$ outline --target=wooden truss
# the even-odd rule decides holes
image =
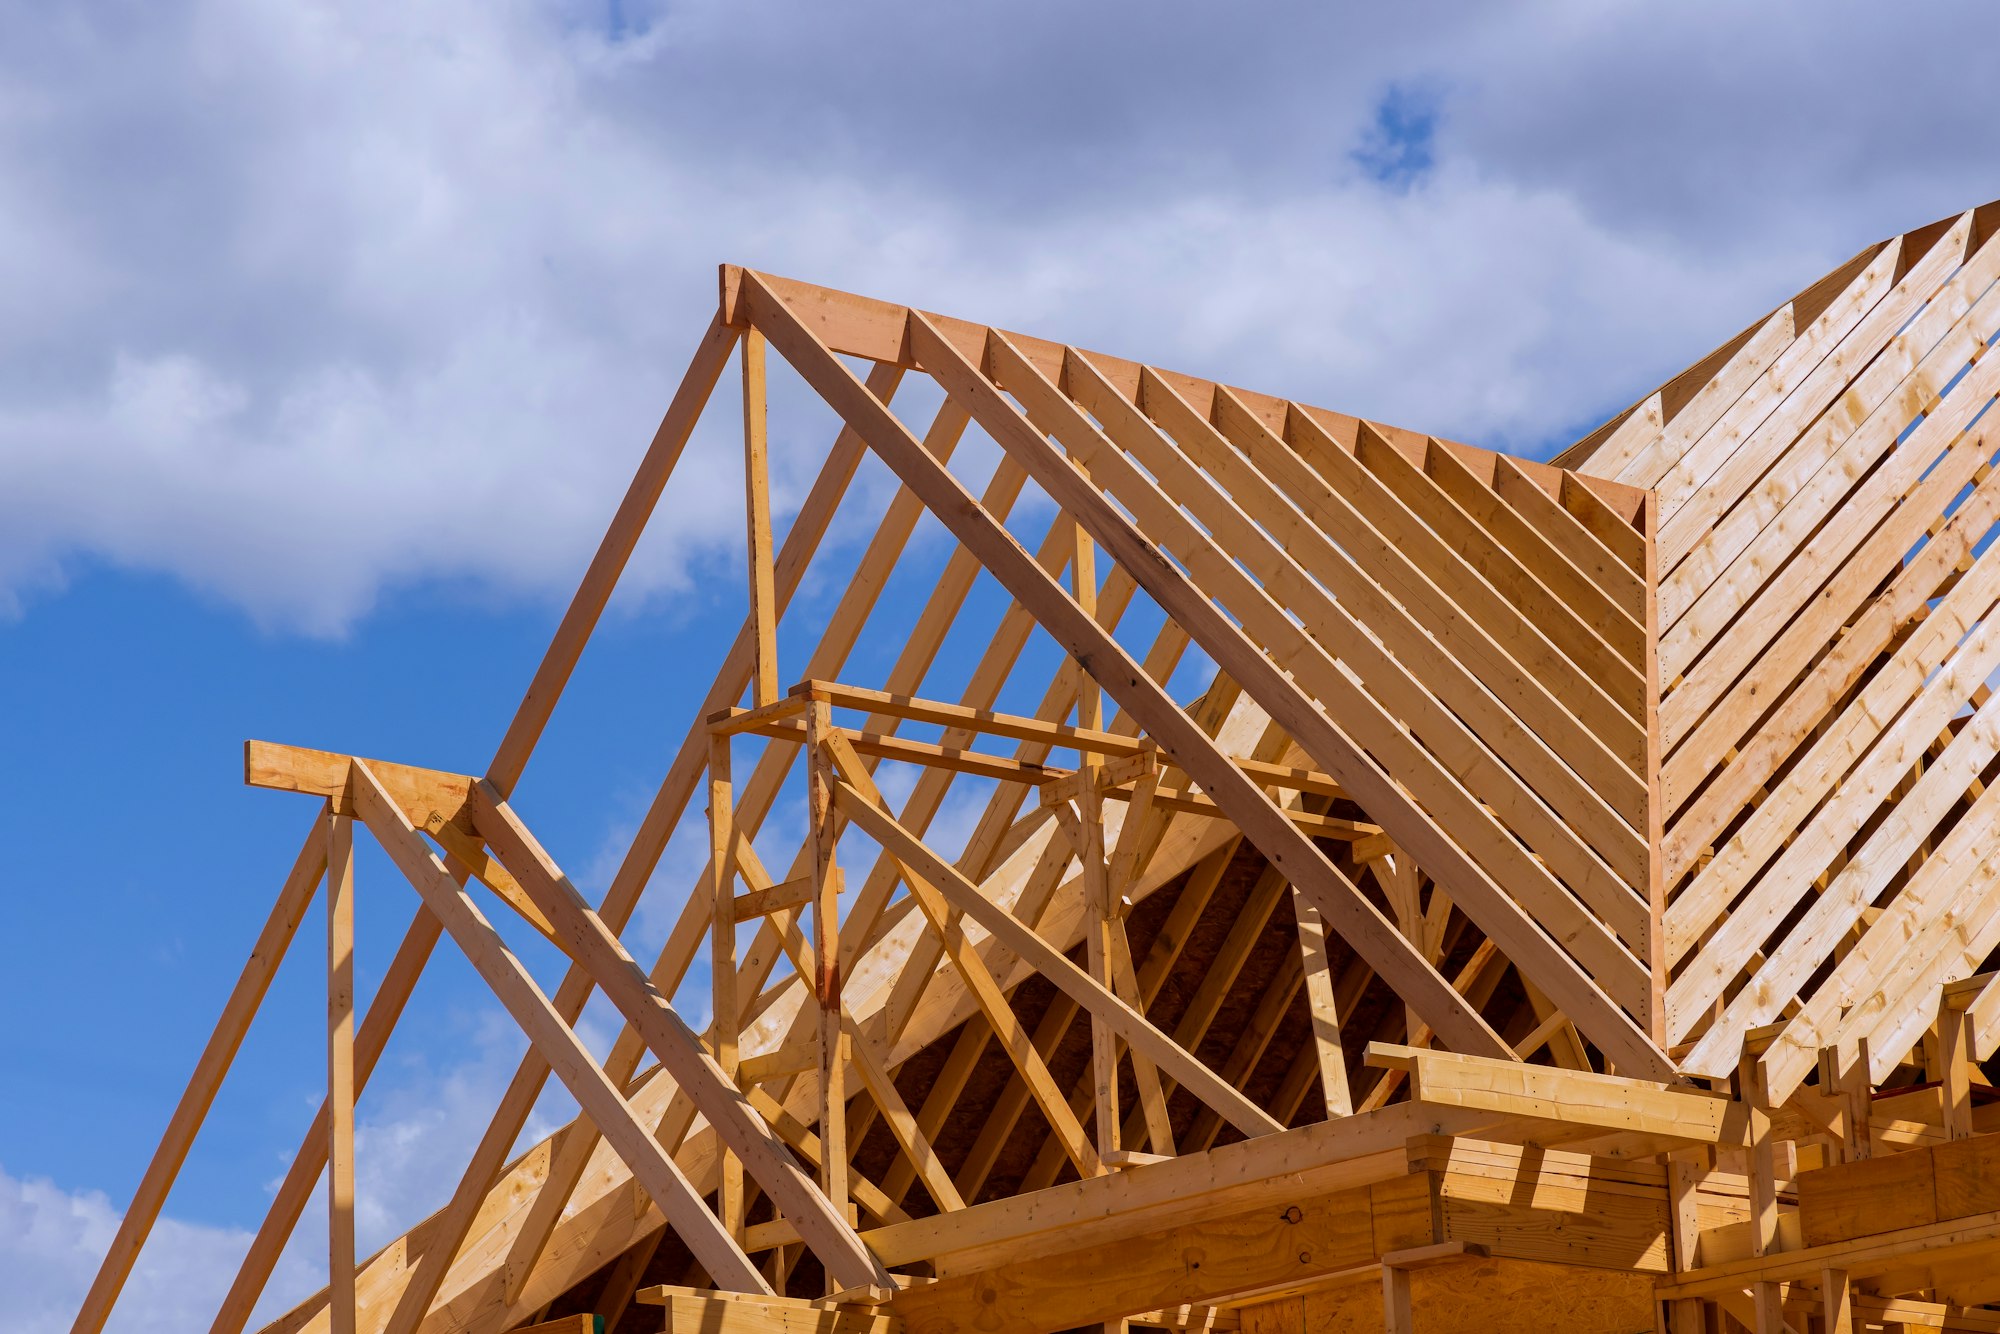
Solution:
[[[2000,258],[1992,205],[1872,246],[1546,466],[1063,345],[727,266],[716,315],[494,759],[481,776],[252,741],[245,778],[316,799],[303,847],[74,1327],[101,1330],[249,1023],[319,884],[327,885],[329,1089],[211,1330],[241,1334],[320,1176],[330,1179],[330,1285],[264,1330],[413,1334],[541,1328],[866,1331],[1407,1328],[1458,1314],[1523,1328],[2000,1328],[2000,1158],[1982,1066],[2000,1044],[2000,855],[1995,851],[2000,488],[1983,414],[1999,392]],[[513,789],[731,357],[741,363],[748,611],[603,901],[588,903],[512,804]],[[451,1199],[375,1256],[354,1254],[352,1114],[420,974],[449,935],[532,1043]],[[416,916],[357,1025],[352,994],[352,839],[360,825],[417,891]],[[766,382],[770,351],[841,424],[781,542],[772,522]],[[487,913],[520,916],[570,960],[552,994],[520,965]],[[621,939],[646,891],[683,906],[659,957],[636,961]],[[709,864],[694,883],[646,888],[678,828],[706,829]],[[523,1155],[513,1149],[552,1074],[583,1115]],[[867,512],[866,461],[894,482],[858,555],[825,540],[836,514]],[[574,1028],[600,990],[626,1025],[600,1062]],[[706,966],[705,1030],[675,1007]],[[926,514],[952,541],[913,541]]]

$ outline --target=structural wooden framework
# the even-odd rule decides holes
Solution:
[[[1043,340],[727,266],[714,319],[492,762],[478,775],[253,740],[245,779],[313,798],[302,848],[74,1327],[102,1328],[258,1005],[322,882],[328,898],[328,1091],[211,1330],[242,1334],[320,1177],[326,1175],[330,1286],[262,1329],[407,1334],[550,1328],[855,1331],[1409,1328],[1473,1311],[1496,1328],[2000,1329],[2000,1148],[1983,1065],[2000,1045],[1999,712],[1987,683],[2000,668],[2000,488],[1983,414],[1999,393],[2000,248],[1990,205],[1870,247],[1546,466]],[[740,368],[747,565],[745,615],[604,898],[588,902],[511,798],[606,604],[731,359]],[[390,1246],[357,1258],[353,1230],[353,1112],[430,956],[449,936],[532,1043],[450,1200]],[[358,825],[417,893],[409,930],[356,1023],[351,920]],[[779,533],[769,480],[771,359],[840,423],[811,489]],[[552,993],[512,953],[489,913],[519,916],[570,962]],[[642,962],[622,940],[644,894],[680,907],[664,950]],[[521,1155],[513,1149],[552,1075],[583,1114]],[[668,839],[684,827],[709,855],[694,882],[651,887]],[[626,1025],[602,1061],[576,1035],[585,1002],[601,991]],[[864,543],[828,541],[836,512],[873,519]],[[927,514],[951,540],[915,540]]]

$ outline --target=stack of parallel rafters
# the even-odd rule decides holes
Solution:
[[[1978,972],[2000,944],[1996,770],[2000,489],[1981,415],[2000,391],[1993,205],[1875,245],[1546,466],[963,321],[727,267],[713,325],[484,777],[261,742],[247,748],[247,780],[317,799],[301,853],[75,1326],[102,1327],[285,948],[324,882],[330,938],[329,1093],[212,1328],[241,1334],[317,1182],[329,1180],[331,1284],[266,1331],[654,1330],[1047,1331],[1103,1325],[1305,1331],[1477,1319],[1498,1328],[1674,1328],[1999,1327],[2000,1173],[1980,1064],[2000,1045],[2000,988]],[[604,901],[588,905],[509,800],[618,578],[726,366],[741,350],[749,610]],[[448,934],[533,1044],[451,1200],[403,1238],[357,1263],[352,1224],[352,1111],[430,954]],[[352,838],[362,824],[418,891],[419,910],[356,1032],[351,991]],[[810,494],[775,536],[767,474],[767,347],[842,421]],[[822,541],[870,455],[897,484],[859,551]],[[510,953],[479,904],[524,917],[571,961],[552,995]],[[619,940],[645,892],[686,906],[649,970]],[[703,827],[712,858],[697,883],[649,885],[671,834]],[[513,1148],[552,1073],[584,1114],[521,1156]],[[600,989],[628,1024],[600,1063],[572,1027]],[[762,858],[797,795],[807,811],[784,866]],[[983,573],[1008,599],[970,634]],[[716,1018],[698,1034],[674,1007],[697,993]],[[927,512],[956,540],[941,550],[911,538]],[[897,415],[897,397],[939,404],[921,430]]]

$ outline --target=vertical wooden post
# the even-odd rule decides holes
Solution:
[[[1753,1255],[1764,1256],[1779,1249],[1779,1215],[1776,1191],[1776,1152],[1771,1130],[1771,1109],[1757,1054],[1747,1046],[1739,1064],[1738,1093],[1747,1105],[1750,1137],[1749,1176]],[[1777,1281],[1760,1281],[1752,1285],[1757,1334],[1783,1334],[1782,1287]]]
[[[1867,1041],[1864,1036],[1851,1047],[1826,1048],[1821,1051],[1820,1064],[1822,1084],[1830,1084],[1838,1100],[1842,1161],[1851,1162],[1872,1157],[1872,1085]]]
[[[807,712],[809,835],[812,852],[814,944],[817,970],[814,987],[819,1017],[821,1187],[835,1211],[845,1214],[849,1195],[849,1170],[845,1110],[846,1031],[842,1019],[839,931],[838,917],[841,874],[835,859],[835,824],[829,759],[822,744],[832,730],[830,705],[816,697]]]
[[[1408,854],[1399,850],[1391,855],[1375,859],[1368,864],[1388,902],[1399,929],[1428,959],[1426,925],[1421,911],[1420,884],[1417,869]],[[1414,1034],[1423,1026],[1413,1007],[1405,1004],[1405,1042],[1414,1042]]]
[[[731,1081],[737,1076],[740,1003],[738,992],[736,927],[734,911],[735,837],[730,738],[726,735],[710,735],[708,762],[711,896],[714,911],[711,929],[712,1032],[716,1060]],[[745,1202],[742,1161],[725,1146],[719,1146],[718,1216],[723,1225],[740,1244],[744,1238]]]
[[[1083,836],[1078,852],[1082,870],[1086,920],[1086,965],[1092,977],[1107,988],[1115,990],[1112,965],[1113,945],[1111,934],[1118,926],[1104,842],[1102,791],[1092,779],[1101,764],[1092,752],[1080,752],[1078,773],[1085,778],[1076,801]],[[1121,1149],[1121,1121],[1118,1076],[1119,1051],[1115,1035],[1093,1015],[1091,1022],[1096,1143],[1100,1158]],[[1096,618],[1098,586],[1094,544],[1081,525],[1072,521],[1071,594],[1086,614]],[[1075,662],[1077,727],[1097,731],[1103,724],[1102,691],[1080,661]]]
[[[1854,1327],[1850,1281],[1846,1270],[1827,1268],[1822,1271],[1821,1290],[1824,1334],[1853,1334]]]
[[[354,1075],[354,1037],[352,817],[335,814],[329,804],[327,816],[327,903],[328,949],[327,998],[329,1141],[328,1145],[329,1275],[329,1334],[356,1334],[356,1309],[353,1144]]]
[[[1329,963],[1323,917],[1293,888],[1292,895],[1298,931],[1310,1019],[1327,1116],[1331,1119],[1351,1115],[1354,1108],[1348,1081],[1336,987]]]
[[[1382,1270],[1384,1325],[1385,1334],[1414,1334],[1409,1271],[1398,1266],[1385,1265]]]
[[[1939,1060],[1943,1099],[1943,1128],[1948,1139],[1968,1138],[1972,1132],[1971,1084],[1973,1027],[1967,1020],[1967,1011],[1947,992],[1941,1002],[1938,1029]]]
[[[1676,1272],[1685,1272],[1698,1267],[1699,1226],[1697,1192],[1709,1166],[1710,1148],[1675,1150],[1668,1160],[1667,1168],[1672,1230],[1672,1262]],[[1703,1303],[1700,1299],[1682,1299],[1670,1303],[1671,1334],[1705,1334]]]
[[[1085,614],[1095,619],[1097,615],[1098,583],[1095,566],[1095,545],[1079,522],[1072,521],[1073,544],[1070,562],[1072,596]],[[1103,723],[1102,690],[1096,681],[1083,667],[1082,662],[1074,662],[1077,685],[1076,708],[1079,728],[1101,730]],[[1090,763],[1090,756],[1086,754],[1083,760]]]
[[[741,355],[750,606],[754,629],[753,700],[759,706],[776,702],[779,692],[776,635],[777,605],[770,506],[764,335],[752,328],[743,337]]]

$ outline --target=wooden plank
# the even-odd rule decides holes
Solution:
[[[903,863],[912,895],[992,1028],[1020,1072],[1081,1176],[1097,1176],[1103,1166],[1048,1071],[987,965],[970,944],[954,914],[938,896],[942,893],[933,883],[911,873]],[[845,781],[831,783],[832,799],[852,821],[857,803],[871,814],[875,809],[870,801],[850,799],[856,790]],[[843,767],[841,778],[859,777],[872,790],[873,784],[857,761]],[[827,737],[826,745],[837,757],[842,742],[838,732]],[[858,822],[875,837],[873,827],[864,820]],[[986,901],[974,890],[973,897]]]
[[[1436,447],[1427,451],[1422,470],[1485,530],[1490,539],[1510,552],[1534,578],[1543,584],[1556,597],[1574,608],[1611,643],[1634,653],[1643,639],[1642,608],[1629,587],[1621,595],[1610,592],[1577,566],[1540,531],[1487,485],[1479,480],[1448,450]]]
[[[327,895],[327,965],[326,986],[328,1087],[326,1100],[331,1113],[327,1151],[328,1181],[329,1328],[332,1334],[356,1334],[354,1132],[354,931],[352,817],[329,813],[326,819]]]
[[[1951,1140],[1920,1151],[1932,1161],[1937,1220],[1973,1216],[2000,1210],[2000,1135],[1986,1134]],[[1914,1152],[1893,1157],[1915,1157]]]
[[[1073,449],[1090,455],[1100,483],[1117,491],[1127,506],[1142,506],[1146,517],[1181,534],[1180,553],[1215,584],[1236,588],[1233,609],[1271,638],[1267,646],[1323,699],[1324,711],[1310,706],[1296,685],[1195,587],[1162,562],[1148,537],[1135,533],[1109,510],[1107,499],[1053,473],[1043,484],[1078,494],[1069,502],[1102,512],[1103,540],[1137,545],[1120,560],[1157,576],[1164,586],[1150,590],[1190,630],[1235,677],[1264,681],[1256,697],[1383,825],[1384,829],[1441,880],[1476,879],[1453,894],[1490,933],[1506,939],[1516,960],[1565,979],[1555,984],[1606,1031],[1605,1043],[1628,1045],[1615,1031],[1632,1024],[1507,895],[1486,896],[1484,874],[1456,868],[1467,859],[1450,837],[1471,842],[1519,881],[1515,891],[1538,890],[1537,905],[1572,949],[1588,954],[1606,986],[1626,992],[1642,984],[1640,969],[1597,920],[1586,914],[1485,808],[1470,797],[1378,702],[1358,686],[1209,540],[1189,523],[1153,481],[1140,475],[1050,384],[1020,379],[1033,369],[1000,345],[994,353],[1013,390]],[[1065,380],[1108,425],[1134,414],[1093,369],[1079,360],[1069,367]],[[1330,713],[1355,729],[1368,752],[1393,758],[1395,777],[1450,816],[1450,836],[1413,808],[1412,799],[1331,722]],[[981,420],[994,435],[1017,435],[1022,450],[1046,448],[1012,407],[996,402]],[[1398,952],[1414,952],[1371,905],[1367,930],[1388,930]],[[953,391],[976,396],[992,388],[982,380],[964,379]],[[1443,981],[1423,962],[1424,985]],[[1153,432],[1142,420],[1132,434]],[[1351,941],[1368,939],[1342,928]]]
[[[1618,515],[1594,489],[1600,480],[1584,474],[1566,472],[1561,479],[1559,501],[1567,511],[1621,563],[1635,570],[1643,570],[1645,559],[1644,539],[1634,521]]]
[[[1494,491],[1574,567],[1584,573],[1619,606],[1635,613],[1646,594],[1643,571],[1615,554],[1565,507],[1545,493],[1513,460],[1503,455],[1495,460]]]
[[[739,1083],[739,1020],[742,1004],[738,981],[736,922],[741,920],[735,893],[738,833],[735,826],[731,739],[728,735],[711,735],[708,770],[709,885],[712,908],[710,939],[711,1024],[710,1035],[717,1065],[732,1085]],[[716,1213],[723,1227],[741,1244],[746,1224],[746,1205],[741,1160],[724,1147],[718,1156]]]
[[[800,323],[833,352],[911,369],[919,365],[908,327],[910,307],[724,263],[721,267],[724,319],[737,328],[754,324],[753,280],[796,309]],[[1280,420],[1294,405],[1351,429],[1362,423],[1347,415],[1290,403],[1280,398],[1178,372],[1152,368],[1185,395],[1203,398],[1225,386],[1268,421]],[[976,356],[990,331],[989,326],[930,312],[920,313],[968,356]],[[1066,349],[1062,343],[1023,334],[1001,331],[1048,373],[1059,368]],[[1135,388],[1141,364],[1095,352],[1089,353],[1123,389]],[[1638,512],[1641,490],[1609,481],[1605,499],[1627,518]],[[1527,463],[1526,469],[1552,487],[1559,484],[1559,471],[1541,463]],[[1455,444],[1467,457],[1491,461],[1491,452]],[[1410,447],[1420,454],[1422,436],[1399,432],[1418,441]]]
[[[1101,378],[1070,371],[1067,387],[1097,416],[1107,439],[1148,469],[1161,491],[1191,511],[1208,529],[1215,544],[1257,576],[1269,598],[1300,617],[1311,632],[1462,776],[1610,920],[1642,939],[1644,914],[1631,912],[1630,880],[1643,878],[1643,841],[1629,825],[1643,809],[1643,784],[1573,720],[1561,734],[1570,753],[1560,755],[1541,733],[1555,728],[1552,714],[1523,707],[1520,718],[1496,692],[1534,690],[1497,645],[1483,655],[1467,642],[1462,619],[1435,614],[1439,595],[1427,597],[1423,577],[1403,564],[1390,587],[1380,586],[1347,549],[1362,544],[1354,532],[1343,528],[1340,543],[1312,523],[1206,419],[1155,376],[1141,374],[1140,417]],[[1129,484],[1119,493],[1144,525],[1158,522],[1150,491],[1134,495]],[[1050,418],[1061,405],[1033,397],[1026,402],[1031,417]],[[1577,834],[1581,828],[1601,830],[1594,850]],[[1264,454],[1281,462],[1290,452],[1277,447]],[[1605,862],[1615,862],[1627,879],[1610,874]],[[1606,793],[1628,798],[1622,807],[1607,801]],[[1143,425],[1149,416],[1167,435]],[[1189,570],[1202,578],[1192,555]]]
[[[1940,659],[1957,637],[1940,638],[1944,625],[1967,614],[1980,574],[1957,577],[1949,591],[1939,587],[1965,567],[1981,570],[1972,554],[2000,509],[2000,476],[1989,475],[1842,633],[1829,651],[1822,640],[1812,653],[1824,651],[1769,718],[1749,731],[1767,702],[1739,689],[1706,715],[1669,758],[1662,774],[1663,795],[1670,811],[1678,810],[1664,852],[1667,873],[1679,879],[1705,846],[1808,739],[1813,729],[1847,694],[1884,650],[1893,653],[1895,670],[1870,678],[1865,693],[1873,699],[1907,671],[1905,664],[1926,655]],[[1763,657],[1775,676],[1795,675],[1795,643],[1815,632],[1807,617],[1786,631]],[[1867,594],[1845,586],[1862,580],[1865,562],[1835,578],[1841,586],[1833,600],[1851,604]],[[1691,802],[1689,796],[1733,746],[1738,753]],[[1930,602],[1944,590],[1933,621]],[[1920,617],[1926,622],[1903,636]]]
[[[1894,242],[1875,256],[1817,316],[1810,319],[1766,370],[1712,427],[1691,443],[1656,486],[1663,512],[1673,517],[1673,534],[1662,553],[1662,571],[1677,574],[1687,559],[1743,511],[1743,496],[1771,469],[1774,460],[1828,408],[1930,290],[1923,274],[1912,273],[1893,292],[1902,246]],[[1675,597],[1668,602],[1675,616],[1686,603]],[[1794,325],[1804,312],[1794,308]]]
[[[1787,365],[1773,368],[1785,404],[1701,493],[1677,497],[1667,507],[1675,517],[1662,593],[1669,626],[1677,622],[1761,539],[1789,503],[1817,484],[1812,479],[1824,462],[1840,454],[1857,433],[1882,427],[1869,421],[1893,396],[1916,407],[1930,392],[1897,393],[1918,364],[1965,314],[2000,269],[2000,254],[1991,247],[1954,273],[1965,237],[1963,229],[1952,243],[1935,247],[1851,331],[1835,354],[1806,375]],[[1855,286],[1862,291],[1872,278],[1865,274]],[[1960,360],[1976,348],[1960,344]]]
[[[1351,885],[1346,885],[1323,855],[1295,829],[1270,799],[1227,760],[1172,701],[1034,562],[880,404],[865,393],[846,367],[752,274],[744,274],[745,302],[752,317],[787,359],[870,444],[1006,588],[1088,669],[1260,847],[1279,850],[1279,860],[1349,940],[1388,965],[1383,975],[1404,983],[1405,993],[1462,1049],[1504,1051],[1506,1046],[1453,992],[1449,1001],[1437,995],[1436,976]],[[1011,453],[1045,472],[1044,486],[1061,476],[1044,468],[1046,444],[1018,438],[1026,423],[1008,407],[995,421],[1018,421]],[[1130,570],[1132,552],[1111,551]],[[1104,546],[1106,531],[1091,523],[1092,535]],[[1243,679],[1233,662],[1224,665],[1234,679]],[[1276,672],[1267,664],[1259,676],[1270,679]],[[1334,907],[1334,893],[1344,893],[1344,903]],[[1069,471],[1066,461],[1045,460]]]
[[[1551,645],[1551,654],[1536,661],[1552,683],[1565,680],[1549,659],[1566,656],[1628,714],[1637,717],[1643,705],[1644,683],[1640,673],[1643,629],[1602,599],[1579,609],[1552,595],[1546,585],[1508,548],[1494,541],[1485,527],[1423,469],[1421,457],[1413,461],[1369,430],[1358,434],[1352,458],[1443,542]],[[1287,425],[1286,439],[1323,474],[1345,481],[1351,469],[1319,424],[1301,418]],[[1606,725],[1599,732],[1614,744],[1619,732]],[[1504,635],[1507,625],[1497,612],[1492,623]]]
[[[819,1078],[819,1125],[823,1146],[819,1183],[826,1200],[842,1216],[848,1199],[848,1160],[851,1152],[846,1125],[848,1035],[843,1012],[839,913],[842,876],[836,861],[837,834],[828,772],[819,750],[831,728],[831,706],[816,699],[807,711],[807,761],[809,871],[814,887],[812,913],[815,971],[809,973],[818,1022]]]
[[[1417,645],[1430,635],[1450,660],[1474,676],[1596,794],[1595,805],[1609,804],[1631,826],[1642,822],[1645,789],[1634,771],[1641,752],[1618,734],[1635,730],[1633,719],[1560,653],[1536,654],[1532,671],[1475,617],[1460,610],[1451,594],[1489,610],[1501,604],[1481,577],[1462,564],[1368,472],[1335,448],[1330,454],[1346,465],[1338,470],[1355,494],[1343,495],[1226,393],[1217,399],[1215,427],[1181,418],[1174,437],[1287,547],[1301,564],[1343,598],[1355,598],[1361,619],[1391,644]],[[1550,781],[1523,746],[1520,766],[1557,807],[1565,809],[1563,781]],[[1164,391],[1143,400],[1155,419],[1171,427],[1185,404]],[[1410,552],[1378,531],[1372,509],[1387,512],[1389,524],[1407,536],[1420,532]],[[1441,665],[1428,657],[1406,658],[1440,686]],[[1605,832],[1606,858],[1618,865],[1614,829]],[[1315,526],[1298,531],[1286,500]],[[1506,628],[1528,628],[1516,612],[1502,621]],[[1531,633],[1517,643],[1533,652],[1541,636]],[[1416,555],[1428,555],[1436,576],[1416,562]],[[1243,453],[1219,447],[1226,435]],[[1412,635],[1406,621],[1421,627],[1421,635]],[[1170,415],[1154,409],[1157,398]]]
[[[1887,1270],[1918,1254],[1926,1265],[1943,1265],[1968,1257],[1988,1258],[2000,1253],[2000,1215],[1991,1213],[1866,1236],[1827,1245],[1727,1261],[1657,1285],[1655,1292],[1662,1299],[1706,1297],[1743,1289],[1751,1283],[1793,1277],[1813,1277],[1830,1265],[1845,1270],[1853,1278],[1864,1278]]]
[[[249,1318],[298,1221],[316,1189],[325,1165],[331,1111],[323,1099],[265,1214],[211,1326],[211,1334],[239,1334]],[[420,908],[385,972],[358,1029],[355,1046],[355,1085],[357,1098],[364,1089],[417,978],[442,932],[434,916]],[[464,874],[462,867],[453,869],[454,879]]]
[[[422,829],[543,934],[550,935],[548,922],[506,870],[488,855],[471,824],[469,796],[474,777],[371,759],[371,767],[414,825]],[[245,783],[250,786],[324,796],[335,815],[352,816],[356,811],[346,778],[349,755],[250,739],[245,744]]]
[[[1330,1118],[1352,1115],[1354,1108],[1347,1075],[1340,1010],[1328,961],[1326,931],[1322,917],[1294,891],[1292,895],[1300,945],[1300,952],[1312,1029],[1310,1041],[1316,1056],[1326,1115]]]
[[[1288,1208],[1266,1207],[1095,1245],[1077,1245],[1066,1254],[1015,1262],[950,1277],[900,1293],[893,1306],[911,1334],[936,1334],[974,1328],[997,1334],[1028,1334],[1135,1314],[1169,1304],[1217,1304],[1270,1285],[1299,1282],[1373,1262],[1377,1257],[1366,1188],[1317,1197],[1301,1196]],[[1201,1262],[1188,1263],[1188,1248],[1197,1248]]]
[[[1708,435],[1730,457],[1719,461],[1699,450],[1675,468],[1677,491],[1665,507],[1675,517],[1673,538],[1663,552],[1663,596],[1672,622],[1761,529],[1783,484],[1787,458],[1802,449],[1825,456],[1836,433],[1855,422],[1870,404],[1871,383],[1887,382],[1870,363],[1930,292],[1925,273],[1913,271],[1890,292],[1899,247],[1892,244],[1861,273],[1839,300],[1815,320],[1809,335],[1796,339],[1759,387],[1760,421],[1744,417]],[[1693,473],[1702,467],[1713,468],[1696,491]],[[1920,324],[1937,316],[1935,308],[1918,317]],[[1837,398],[1843,400],[1838,411],[1827,411]]]
[[[762,336],[752,329],[741,338],[741,355],[749,604],[754,637],[752,696],[755,705],[770,705],[779,699],[780,681],[776,632],[777,616],[771,514],[766,406],[765,350]]]
[[[1505,1115],[1665,1136],[1703,1143],[1741,1142],[1741,1130],[1730,1116],[1731,1100],[1683,1085],[1486,1059],[1371,1041],[1365,1059],[1371,1067],[1404,1069],[1414,1080],[1413,1096],[1423,1101],[1497,1112]]]
[[[1848,781],[1708,938],[1668,990],[1668,1032],[1684,1037],[1698,1011],[1722,995],[1725,986],[1790,915],[1811,882],[1803,877],[1849,847],[1880,807],[1884,783],[1907,773],[1927,742],[1923,723],[1933,715],[1941,726],[1978,682],[2000,662],[2000,620],[1991,620],[1964,645],[1965,658],[1930,683],[1934,686],[1882,738]],[[1951,806],[1957,804],[2000,746],[2000,705],[1990,699],[1897,805],[1897,819],[1879,824],[1757,968],[1772,999],[1739,996],[1688,1058],[1712,1063],[1721,1049],[1748,1028],[1767,1021],[1821,963]]]
[[[632,1109],[462,888],[453,881],[364,762],[354,762],[355,797],[365,823],[459,946],[606,1138],[615,1147],[690,1249],[717,1282],[735,1284],[750,1292],[767,1292],[769,1287],[671,1159],[633,1115]]]
[[[2000,937],[2000,885],[1991,878],[2000,868],[2000,849],[1991,838],[2000,821],[2000,787],[1988,788],[1964,818],[1960,819],[1877,924],[1847,955],[1794,1016],[1761,1061],[1774,1094],[1788,1096],[1826,1047],[1850,1044],[1863,1023],[1872,1025],[1878,1015],[1874,1007],[1846,1018],[1840,1009],[1870,991],[1888,1001],[1911,985],[1934,988],[1974,971],[1992,945],[1979,943]],[[1881,1013],[1893,1021],[1905,1012],[1885,1007]],[[1908,1048],[1906,1044],[1885,1057],[1885,1066]],[[1900,970],[1909,973],[1898,986],[1889,975]],[[1968,885],[1977,887],[1976,897],[1963,893]]]
[[[317,889],[326,865],[325,821],[317,814],[258,936],[118,1226],[73,1322],[71,1334],[100,1334],[110,1314],[224,1078]]]
[[[902,1150],[917,1170],[919,1177],[939,1210],[955,1210],[965,1208],[965,1202],[931,1144],[900,1094],[893,1077],[881,1061],[873,1046],[854,1030],[853,1019],[849,1015],[846,1019],[852,1059],[858,1072]]]
[[[1661,639],[1662,670],[1688,679],[1670,698],[1662,716],[1670,735],[1677,736],[1755,663],[1772,638],[1793,621],[1827,577],[1865,540],[1881,517],[1983,409],[2000,387],[2000,364],[1984,358],[1903,441],[1896,439],[1905,418],[1893,410],[1878,429],[1852,437],[1838,467],[1822,469],[1819,484],[1800,494],[1768,529],[1763,540],[1740,556],[1741,575],[1720,577]],[[1767,547],[1800,553],[1766,582],[1759,556]],[[1872,459],[1847,457],[1886,450],[1893,443],[1897,448],[1850,491],[1851,468],[1866,468]]]
[[[840,1308],[828,1303],[799,1299],[739,1300],[743,1295],[661,1286],[641,1290],[636,1300],[664,1308],[665,1334],[901,1334],[904,1325],[896,1317],[855,1307]]]
[[[1922,1149],[1911,1152],[1889,1153],[1839,1165],[1801,1171],[1796,1178],[1802,1240],[1806,1246],[1822,1246],[1872,1234],[1932,1224],[1942,1217],[1938,1205],[1932,1153]]]
[[[822,700],[833,707],[862,710],[877,716],[898,717],[917,722],[1041,743],[1052,748],[1115,756],[1137,756],[1146,752],[1147,744],[1131,736],[1040,719],[823,680],[812,679],[793,687],[792,694],[809,700]]]

